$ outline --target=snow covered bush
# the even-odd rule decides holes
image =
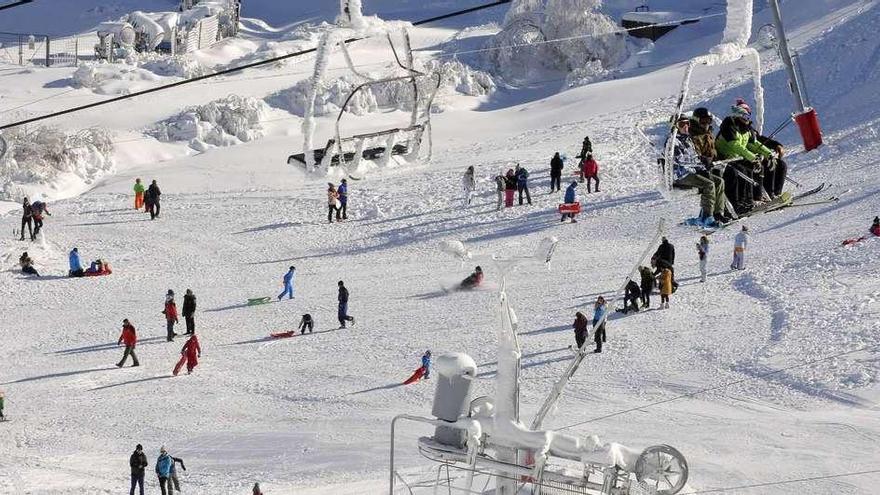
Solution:
[[[89,128],[72,135],[54,127],[39,126],[34,128],[26,127],[18,127],[5,131],[4,137],[9,147],[0,164],[0,198],[18,201],[32,185],[53,185],[63,174],[71,174],[77,179],[86,184],[90,184],[99,177],[113,169],[114,163],[111,155],[113,148],[109,131],[101,128]]]
[[[513,83],[526,82],[538,75],[542,69],[577,72],[572,80],[584,80],[586,76],[596,78],[604,71],[621,63],[628,53],[625,35],[615,33],[617,29],[612,19],[600,12],[601,0],[545,0],[522,0],[513,3],[505,19],[503,29],[493,37],[489,45],[494,50],[488,51],[488,62],[495,72],[505,80]]]
[[[195,58],[187,56],[174,56],[170,57],[150,52],[140,54],[140,59],[138,66],[160,76],[173,77],[189,78],[201,76],[212,72],[209,68],[199,63]]]
[[[150,71],[138,67],[120,63],[111,63],[102,62],[98,63],[82,63],[72,76],[73,86],[81,88],[88,88],[98,94],[112,95],[119,94],[127,94],[144,88],[149,85],[161,81],[161,77]]]
[[[254,98],[232,95],[201,105],[189,107],[181,113],[154,125],[145,132],[161,141],[189,141],[192,148],[203,151],[211,146],[229,146],[252,140],[262,136],[264,132],[261,122],[270,108],[262,101]]]

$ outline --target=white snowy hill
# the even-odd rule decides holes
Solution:
[[[0,247],[0,385],[10,422],[0,422],[0,493],[59,494],[123,494],[129,483],[128,457],[138,442],[147,450],[149,491],[157,493],[152,471],[160,444],[187,463],[183,493],[216,494],[248,493],[257,480],[268,494],[386,494],[390,419],[401,412],[429,416],[435,379],[401,387],[425,350],[468,353],[479,365],[475,396],[491,395],[495,388],[498,274],[487,268],[488,290],[445,293],[441,288],[471,272],[437,248],[442,241],[459,240],[478,250],[513,256],[530,254],[545,236],[560,238],[551,268],[525,265],[507,276],[508,293],[517,312],[523,353],[521,416],[529,421],[570,359],[574,313],[590,311],[597,295],[619,302],[615,293],[665,217],[668,237],[678,248],[676,276],[681,283],[668,310],[610,316],[604,353],[588,356],[545,426],[631,446],[672,445],[687,456],[691,475],[685,493],[785,494],[874,494],[880,484],[880,359],[879,237],[842,248],[841,240],[864,235],[880,207],[880,91],[880,3],[876,0],[790,0],[782,4],[791,43],[800,53],[811,99],[821,118],[826,145],[804,154],[794,124],[780,132],[797,193],[824,182],[838,202],[792,208],[750,218],[751,243],[745,272],[728,270],[735,227],[713,234],[708,283],[699,283],[694,228],[678,224],[698,210],[697,198],[684,194],[667,200],[656,190],[655,152],[635,128],[655,134],[674,108],[685,60],[718,42],[724,25],[713,18],[680,28],[642,55],[640,64],[597,83],[565,90],[557,80],[525,89],[503,88],[479,97],[452,90],[443,96],[443,111],[433,115],[434,161],[374,171],[350,183],[349,221],[326,224],[326,178],[285,163],[289,154],[301,151],[301,117],[270,101],[312,75],[313,55],[46,121],[71,133],[94,127],[107,130],[113,151],[73,156],[70,169],[41,178],[39,166],[0,171],[2,191],[17,202],[21,193],[47,198],[51,214],[37,243],[18,242],[19,205],[4,201]],[[5,123],[173,81],[191,74],[315,46],[317,34],[304,31],[306,24],[330,19],[336,2],[274,2],[244,1],[245,38],[226,41],[172,67],[144,65],[42,68],[0,67],[0,112]],[[26,29],[68,35],[86,32],[131,10],[173,8],[172,1],[36,2],[0,13],[0,30]],[[562,195],[549,193],[548,162],[555,150],[574,157],[585,134],[590,136],[601,168],[601,192],[581,196],[586,206],[577,224],[560,223],[555,209]],[[218,139],[158,141],[149,130],[185,110],[231,96],[253,98]],[[413,45],[422,60],[476,45],[499,27],[504,7],[451,22],[411,28]],[[169,287],[179,296],[189,287],[199,297],[196,324],[204,354],[193,375],[170,376],[184,340],[166,343],[161,303]],[[741,63],[696,71],[689,106],[705,106],[722,117],[736,97],[752,94]],[[495,211],[494,176],[517,162],[530,169],[533,205]],[[763,48],[768,133],[791,113],[791,100],[778,56]],[[463,0],[432,2],[382,0],[365,12],[408,21],[475,5]],[[131,188],[135,178],[157,179],[163,191],[161,217],[155,221],[133,209]],[[398,435],[398,467],[415,475],[431,467],[414,446],[427,428],[405,427]],[[67,279],[67,252],[76,245],[85,260],[110,259],[115,273],[106,277]],[[140,368],[115,368],[123,350],[116,344],[123,317],[138,329]],[[296,299],[248,308],[246,299],[280,293],[282,276],[290,265],[297,266]],[[351,44],[356,64],[385,64],[390,56],[381,39]],[[345,280],[357,325],[336,331],[336,281]],[[478,193],[474,206],[462,207],[461,175],[469,164],[476,168]],[[316,317],[315,333],[288,339],[268,339],[270,332],[293,330],[304,312]],[[21,275],[16,262],[24,249],[35,259],[40,279]],[[360,125],[396,123],[405,112],[388,112],[358,120]],[[320,118],[317,142],[326,143],[335,114]],[[754,30],[771,19],[768,10],[757,11]],[[347,65],[338,52],[331,58],[334,72]],[[619,11],[639,2],[614,2]]]

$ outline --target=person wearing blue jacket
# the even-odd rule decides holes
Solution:
[[[163,445],[160,449],[160,454],[157,459],[155,469],[156,474],[157,474],[162,495],[173,495],[173,488],[171,478],[172,467],[174,462],[171,456],[167,453],[166,449]]]
[[[605,300],[602,296],[598,296],[594,306],[594,312],[592,325],[594,329],[594,338],[596,345],[595,353],[602,353],[602,344],[606,341],[605,320],[605,316],[607,309],[607,305]]]
[[[80,257],[78,252],[78,248],[74,247],[69,254],[69,277],[80,277],[84,276],[84,270],[82,266]]]
[[[429,379],[431,362],[431,351],[427,350],[423,355],[421,359],[423,371],[424,371],[423,376],[424,379]]]
[[[337,193],[340,204],[340,208],[337,209],[336,214],[336,220],[347,220],[347,180],[343,178],[341,182],[337,188]]]
[[[515,168],[515,175],[517,182],[517,187],[519,199],[519,205],[523,205],[523,193],[525,192],[528,204],[531,205],[532,203],[528,186],[528,182],[529,172],[523,166],[522,168],[518,163]]]
[[[290,266],[288,272],[284,275],[283,280],[284,289],[282,293],[277,296],[279,301],[286,295],[288,295],[290,300],[294,298],[295,266]]]
[[[569,186],[568,186],[564,195],[564,203],[568,204],[575,203],[577,198],[576,194],[577,182],[573,180]],[[575,215],[571,213],[563,213],[561,220],[564,222],[568,217],[572,222],[576,222]]]

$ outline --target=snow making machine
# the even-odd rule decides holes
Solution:
[[[391,423],[389,494],[405,493],[413,495],[428,494],[560,495],[566,494],[615,495],[675,495],[685,487],[689,473],[686,458],[676,449],[667,445],[656,445],[637,451],[616,443],[604,443],[595,435],[584,436],[543,427],[544,420],[556,407],[564,388],[586,355],[588,343],[577,350],[568,366],[551,390],[529,427],[521,421],[519,408],[521,353],[518,337],[518,319],[508,300],[503,274],[496,306],[499,318],[497,329],[497,368],[494,397],[471,398],[472,387],[477,375],[477,366],[470,356],[460,353],[443,354],[434,358],[436,385],[431,418],[405,414],[396,416]],[[418,453],[435,464],[437,469],[414,474],[403,467],[398,471],[395,435],[401,420],[434,426],[433,434],[419,437],[416,443]],[[548,266],[557,242],[554,237],[541,242],[536,254],[527,258],[499,259],[493,256],[475,255],[483,263],[494,263],[499,273],[505,273],[512,267],[530,259]],[[472,260],[476,257],[462,245],[447,243],[441,249],[457,258]]]
[[[392,36],[392,25],[378,20],[367,21],[359,12],[359,2],[345,2],[337,22],[338,26],[324,34],[317,49],[315,67],[307,100],[303,124],[303,152],[289,155],[287,164],[304,166],[308,171],[325,170],[331,167],[339,167],[348,172],[357,171],[365,161],[379,167],[388,166],[393,156],[399,156],[407,161],[418,159],[429,160],[432,152],[431,133],[431,105],[442,80],[439,72],[426,73],[415,69],[409,36],[405,28],[398,30],[402,39],[403,62]],[[342,127],[344,116],[352,114],[350,103],[370,90],[381,90],[384,85],[408,85],[409,90],[399,92],[411,99],[405,107],[411,109],[408,123],[376,131],[346,134]],[[316,148],[313,143],[316,126],[315,120],[316,102],[329,61],[329,56],[334,46],[338,46],[351,73],[363,82],[351,90],[341,106],[335,122],[333,135],[322,148]],[[362,38],[384,36],[393,55],[397,73],[386,77],[376,78],[358,71],[346,44]]]

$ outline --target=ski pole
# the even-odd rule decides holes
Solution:
[[[790,175],[786,175],[786,181],[789,181],[797,187],[800,188],[802,185],[791,177]]]

